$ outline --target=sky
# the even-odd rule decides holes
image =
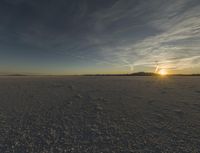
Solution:
[[[161,69],[165,69],[170,73],[200,73],[200,0],[0,0],[0,74],[14,73],[35,74],[85,74],[120,73],[132,73],[142,71],[155,72],[157,68]]]

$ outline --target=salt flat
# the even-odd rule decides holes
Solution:
[[[143,77],[95,76],[53,77],[32,77],[28,76],[24,77],[5,77],[0,77],[0,152],[5,153],[13,152],[18,153],[32,152],[37,153],[66,152],[79,153],[151,153],[160,152],[169,153],[173,152],[182,153],[200,153],[200,77]]]

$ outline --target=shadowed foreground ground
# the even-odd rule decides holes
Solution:
[[[175,152],[200,153],[200,77],[172,77],[168,78],[150,77],[88,77],[0,77],[0,152],[5,153],[23,153],[27,152],[42,153],[61,153],[65,152],[80,153],[130,153],[134,152],[139,153],[148,153],[161,152],[168,153]]]

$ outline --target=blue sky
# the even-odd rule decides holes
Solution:
[[[200,73],[200,0],[109,0],[12,0],[0,0],[0,73],[18,73],[41,74],[68,74],[103,73],[130,73],[140,71],[155,71],[156,66],[166,69],[172,73]]]

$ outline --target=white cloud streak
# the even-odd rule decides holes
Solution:
[[[159,31],[156,34],[147,36],[139,41],[135,41],[134,38],[132,44],[130,41],[126,44],[121,43],[118,45],[110,47],[111,46],[105,47],[102,51],[102,55],[105,55],[104,58],[105,59],[113,62],[120,63],[124,66],[129,67],[132,72],[135,66],[156,67],[155,61],[161,64],[162,67],[171,68],[180,70],[193,67],[198,67],[200,63],[200,6],[197,1],[181,0],[183,1],[178,0],[174,1],[170,1],[163,3],[163,4],[157,1],[149,5],[152,2],[143,2],[139,4],[136,8],[130,9],[131,1],[126,5],[120,1],[114,5],[111,9],[105,11],[102,16],[101,11],[97,16],[99,20],[98,20],[97,24],[104,26],[111,25],[117,22],[123,22],[123,20],[128,20],[132,23],[126,27],[133,30],[137,24],[135,21],[138,21],[138,25],[141,17],[143,26],[149,26]],[[123,28],[112,32],[112,35],[116,35],[122,31],[127,29],[124,27]],[[109,41],[112,38],[108,36],[109,39],[105,39]],[[141,34],[143,29],[141,24],[141,29]],[[125,9],[129,9],[129,11],[124,11]],[[149,8],[146,6],[152,6]]]

